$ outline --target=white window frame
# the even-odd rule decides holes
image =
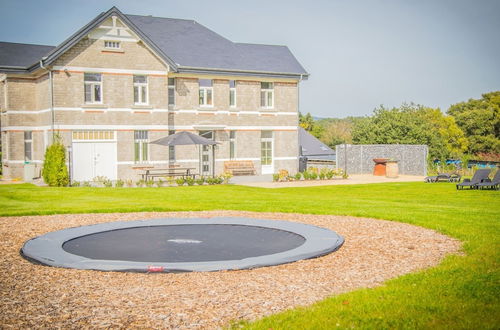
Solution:
[[[209,79],[206,79],[211,81],[212,85],[210,87],[206,86],[203,86],[199,85],[199,102],[201,107],[213,107],[214,101],[213,84],[213,80]],[[208,98],[208,94],[210,90],[211,96],[211,104],[207,104]],[[199,79],[199,83],[200,85],[200,81]]]
[[[230,132],[229,130],[229,159],[232,160],[233,160],[237,158],[237,154],[236,150],[237,146],[236,141],[236,132],[235,130],[231,130]],[[231,147],[232,145],[233,155],[231,155],[231,154]]]
[[[167,78],[168,88],[168,92],[167,96],[168,106],[175,106],[176,97],[175,96],[176,78],[171,78]],[[173,102],[171,102],[170,95],[171,91],[172,93]],[[171,79],[172,79],[173,84],[169,83],[171,82]]]
[[[137,163],[148,163],[150,158],[150,154],[149,131],[145,130],[135,130],[134,133],[134,162]],[[140,134],[145,132],[146,137],[144,138],[136,138],[136,135]],[[136,159],[136,146],[137,142],[139,147],[138,153],[138,157]],[[144,159],[144,147],[146,147],[146,159]]]
[[[236,95],[236,80],[231,80],[230,79],[229,86],[230,86],[229,93],[229,104],[231,108],[236,108],[237,106]],[[231,94],[233,94],[233,98],[234,104],[231,104]],[[234,83],[234,87],[231,87],[231,81]]]
[[[24,131],[24,161],[27,162],[31,162],[33,159],[33,131]],[[27,150],[26,146],[29,142],[29,149],[30,159],[29,159],[26,157],[27,153],[28,150]],[[27,133],[29,133],[29,138],[27,138]]]
[[[133,82],[134,103],[136,105],[148,105],[149,103],[149,99],[148,80],[148,76],[144,75],[135,75],[134,74],[133,79],[135,79],[135,77],[145,77],[146,81],[145,83],[141,82]],[[145,92],[145,100],[142,99],[143,94],[142,93],[143,89]],[[136,88],[137,88],[137,92],[138,100],[135,99]]]
[[[89,72],[85,72],[84,75],[84,100],[85,104],[103,104],[103,76],[101,73]],[[86,81],[85,78],[85,74],[98,74],[100,77],[100,81]],[[90,96],[91,97],[90,101],[86,101],[86,94],[85,89],[87,85],[90,86],[91,91]],[[99,101],[95,101],[95,95],[94,90],[95,92],[95,86],[99,86],[100,92],[100,99]]]
[[[107,40],[105,41],[104,42],[104,47],[107,49],[117,50],[121,49],[121,45],[120,41],[117,41]]]
[[[274,108],[274,83],[272,82],[261,82],[261,86],[260,97],[261,108],[268,109],[270,109]],[[264,83],[271,84],[271,88],[263,88],[262,85]],[[273,103],[269,105],[269,95],[271,95],[271,101]],[[264,104],[262,104],[262,96],[264,92]]]

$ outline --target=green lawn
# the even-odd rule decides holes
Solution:
[[[310,307],[297,309],[272,316],[250,324],[244,323],[249,328],[268,329],[353,327],[370,328],[500,328],[500,272],[499,268],[500,244],[500,191],[456,191],[453,184],[391,183],[381,184],[300,188],[266,189],[237,186],[217,186],[166,188],[41,188],[26,184],[0,186],[0,216],[65,213],[211,210],[217,209],[347,215],[379,218],[414,224],[434,229],[463,241],[465,256],[449,256],[440,266],[415,274],[407,275],[387,282],[384,286],[374,289],[360,290],[327,299]]]

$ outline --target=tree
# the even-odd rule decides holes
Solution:
[[[62,144],[61,139],[57,134],[54,138],[54,143],[46,149],[44,162],[42,171],[42,175],[45,182],[50,186],[67,186],[69,182],[69,178],[68,171],[66,164],[66,147]]]
[[[304,116],[299,111],[299,126],[300,126],[317,138],[320,138],[322,134],[322,127],[318,125],[317,125],[315,121],[310,113],[308,113]]]
[[[497,91],[489,93],[483,94],[481,99],[470,99],[466,102],[462,102],[451,106],[448,110],[447,113],[455,118],[456,123],[464,132],[469,141],[468,152],[472,154],[485,153],[500,154],[500,91]]]
[[[352,143],[352,130],[354,125],[352,120],[350,118],[342,119],[332,118],[319,120],[317,124],[323,128],[322,130],[321,141],[329,146],[333,148],[337,145],[345,143]]]
[[[451,157],[459,157],[467,147],[467,140],[463,133],[450,116],[443,115],[439,109],[426,108],[420,105],[410,104],[404,104],[397,108],[387,109],[382,106],[374,111],[374,115],[363,119],[356,122],[352,134],[353,138],[353,142],[363,144],[424,144],[429,146],[429,156],[434,159],[445,159]]]

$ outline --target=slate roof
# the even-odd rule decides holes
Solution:
[[[32,65],[38,61],[56,47],[53,46],[42,45],[28,44],[14,43],[8,42],[0,42],[0,64],[2,67],[6,67],[25,68]]]
[[[335,151],[330,148],[315,137],[309,133],[301,127],[299,127],[298,136],[299,134],[299,139],[300,151],[302,156],[321,156],[334,155]]]
[[[277,73],[308,74],[295,58],[287,47],[283,46],[237,43],[232,42],[193,20],[186,20],[146,16],[126,15],[144,34],[176,63],[180,67],[230,70],[239,71],[270,72]]]
[[[308,74],[286,46],[235,43],[221,36],[193,20],[188,20],[123,14],[115,6],[106,12],[99,15],[56,47],[48,46],[6,43],[0,46],[0,70],[5,71],[11,66],[22,67],[26,70],[36,69],[37,62],[47,55],[48,59],[43,62],[49,65],[58,57],[84,37],[93,29],[110,16],[116,15],[169,64],[172,70],[178,72],[212,73],[219,74],[244,73],[246,75],[260,75],[308,78]]]

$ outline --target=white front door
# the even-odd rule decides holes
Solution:
[[[111,180],[117,180],[117,149],[116,142],[73,142],[73,180],[78,181],[87,181],[92,180],[96,177],[103,176]]]

